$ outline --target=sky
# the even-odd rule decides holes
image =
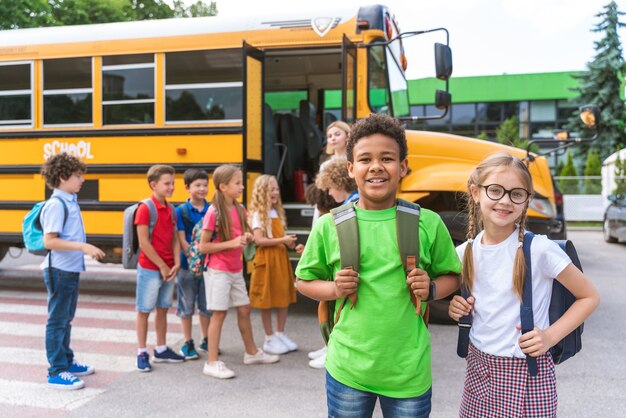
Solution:
[[[586,65],[594,56],[594,42],[601,36],[590,31],[600,20],[595,17],[611,0],[387,0],[378,2],[387,6],[395,15],[402,31],[408,31],[444,27],[449,30],[454,66],[453,77],[468,76],[533,73],[584,70]],[[373,2],[349,0],[315,0],[311,3],[292,0],[216,0],[219,16],[264,13],[275,11],[295,11],[305,8],[310,11],[313,3],[321,18],[329,16],[336,5],[357,7]],[[432,76],[432,68],[416,64],[422,62],[423,54],[432,55],[432,42],[442,40],[418,37],[404,43],[408,59],[407,79]],[[626,12],[626,0],[617,1],[620,11]],[[626,27],[619,31],[622,44],[626,41]],[[626,15],[621,19],[626,23]]]

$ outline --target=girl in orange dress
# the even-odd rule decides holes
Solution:
[[[286,218],[281,199],[279,187],[275,177],[270,175],[261,175],[255,182],[249,207],[250,221],[257,248],[250,283],[250,295],[251,307],[260,309],[265,335],[263,350],[268,353],[281,354],[297,350],[298,346],[284,333],[287,318],[288,306],[296,301],[293,270],[289,259],[288,248],[301,252],[303,248],[301,244],[296,246],[296,235],[285,235]],[[273,332],[271,309],[277,310],[276,333]]]

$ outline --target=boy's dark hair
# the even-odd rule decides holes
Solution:
[[[316,205],[321,214],[326,214],[332,209],[339,206],[341,204],[335,200],[332,196],[330,196],[327,190],[322,190],[316,187],[315,183],[311,183],[313,184],[309,184],[305,190],[305,199],[307,203],[312,205]]]
[[[162,175],[166,174],[175,175],[175,171],[174,167],[167,165],[154,165],[149,168],[147,175],[147,179],[149,184],[154,181],[154,182],[158,182]]]
[[[388,115],[374,113],[364,118],[360,119],[352,126],[346,148],[346,155],[349,162],[354,162],[353,150],[356,143],[362,138],[377,134],[385,135],[393,139],[398,143],[400,154],[400,162],[407,158],[407,144],[404,126],[400,121]]]
[[[60,185],[61,179],[66,180],[70,178],[75,173],[85,174],[87,170],[87,165],[77,158],[64,152],[63,153],[57,154],[51,157],[42,165],[40,173],[44,176],[45,180],[47,186],[52,189],[56,188]]]
[[[195,168],[191,168],[184,171],[183,178],[185,186],[189,186],[195,181],[199,179],[208,181],[208,173],[203,169]]]

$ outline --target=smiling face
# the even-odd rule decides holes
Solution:
[[[277,182],[275,178],[272,177],[269,182],[269,188],[270,198],[272,205],[276,205],[279,201],[280,197],[280,190]]]
[[[400,179],[406,175],[407,169],[407,160],[400,160],[400,147],[394,139],[380,133],[360,138],[353,146],[353,162],[348,162],[349,176],[354,179],[358,187],[360,199],[358,206],[364,209],[379,210],[394,207],[396,200],[396,195]]]
[[[219,188],[226,198],[231,200],[227,203],[231,203],[242,195],[244,189],[242,173],[239,169],[238,171],[234,173],[232,177],[228,183],[223,183],[219,184]]]
[[[528,203],[517,204],[512,202],[508,193],[504,193],[501,199],[497,200],[493,200],[487,196],[485,187],[471,184],[470,189],[473,201],[479,205],[485,230],[497,231],[498,230],[504,230],[509,233],[514,230],[516,221],[520,218]],[[508,191],[516,188],[529,189],[529,187],[523,180],[523,178],[515,168],[506,166],[491,170],[486,177],[482,180],[481,185],[487,185],[496,184],[501,186]]]
[[[150,185],[153,191],[154,196],[160,201],[165,199],[171,197],[174,191],[175,187],[175,180],[174,175],[165,173],[161,175],[158,181],[151,181]]]
[[[190,195],[192,201],[201,201],[205,199],[208,193],[208,179],[197,179],[192,182],[186,188]]]

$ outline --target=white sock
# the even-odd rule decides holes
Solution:
[[[142,347],[144,348],[138,348],[138,355],[141,355],[143,353],[147,353],[148,351],[147,347]]]
[[[155,351],[160,354],[167,350],[167,346],[165,345],[155,346]]]
[[[273,335],[265,335],[265,341],[266,341],[270,340]]]

